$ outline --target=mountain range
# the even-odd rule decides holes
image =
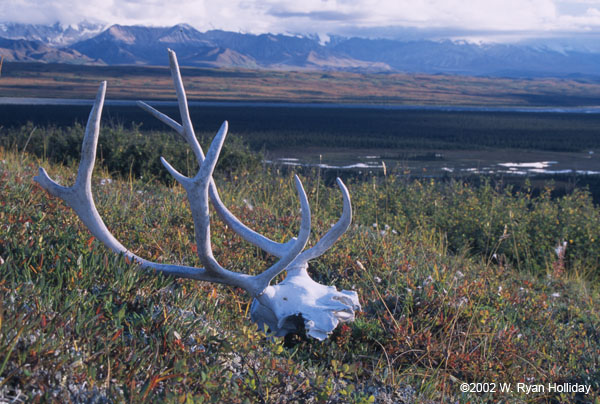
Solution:
[[[387,39],[332,37],[325,44],[316,37],[269,34],[254,35],[216,30],[201,32],[184,23],[171,27],[154,27],[113,25],[108,27],[87,23],[74,26],[0,23],[0,54],[7,61],[40,62],[111,65],[166,65],[165,48],[176,50],[181,65],[208,67],[235,67],[256,69],[297,70],[337,70],[367,72],[399,72],[514,77],[587,77],[600,78],[600,49],[596,46],[558,46],[550,42],[533,41],[509,44],[480,44],[449,40]]]

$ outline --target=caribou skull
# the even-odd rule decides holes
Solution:
[[[251,317],[261,328],[267,326],[272,336],[282,336],[299,330],[297,319],[302,319],[308,335],[321,340],[325,339],[340,322],[354,321],[354,312],[361,308],[355,291],[337,291],[335,287],[322,285],[312,280],[307,271],[309,260],[319,257],[336,242],[347,229],[351,221],[351,206],[349,193],[341,180],[336,180],[343,196],[343,210],[340,220],[311,248],[304,251],[311,229],[310,209],[302,184],[296,175],[295,182],[301,205],[301,224],[298,237],[284,243],[277,243],[245,226],[225,207],[220,198],[212,176],[219,154],[227,133],[228,125],[225,121],[213,141],[205,157],[195,135],[189,114],[187,100],[175,53],[169,50],[171,72],[176,90],[182,123],[178,123],[143,102],[137,102],[140,106],[182,135],[194,153],[199,165],[198,173],[192,178],[182,175],[161,157],[161,162],[170,173],[186,190],[193,219],[198,254],[204,268],[174,265],[152,262],[138,256],[122,245],[107,229],[94,204],[91,189],[91,178],[94,165],[100,126],[100,121],[106,90],[106,82],[101,83],[85,130],[81,159],[75,184],[67,189],[53,181],[41,166],[35,180],[50,193],[62,199],[73,209],[95,237],[116,253],[121,254],[145,268],[149,268],[172,276],[219,283],[243,288],[254,298],[251,308]],[[223,221],[244,239],[278,258],[277,262],[263,272],[255,276],[233,272],[222,267],[213,256],[210,240],[209,199]],[[286,278],[278,284],[270,285],[271,281],[284,270],[288,270]]]

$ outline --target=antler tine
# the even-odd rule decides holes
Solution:
[[[299,177],[296,175],[294,176],[296,188],[301,202],[301,210],[302,214],[300,230],[297,239],[292,241],[287,252],[271,267],[257,276],[260,285],[266,288],[272,280],[274,278],[293,262],[305,247],[311,231],[311,219],[310,208],[307,197]]]
[[[70,187],[63,187],[50,178],[44,168],[39,167],[39,175],[33,179],[51,194],[64,200],[68,205],[72,207],[84,223],[96,237],[114,251],[120,253],[129,254],[128,250],[117,240],[111,234],[106,227],[98,213],[94,203],[91,191],[91,179],[95,161],[96,150],[100,126],[100,121],[106,90],[107,84],[104,80],[100,86],[86,126],[82,148],[81,159],[75,184]]]
[[[105,97],[107,82],[103,81],[100,85],[86,126],[82,148],[82,154],[75,185],[69,188],[61,186],[50,178],[44,168],[39,167],[39,175],[34,178],[41,186],[53,195],[62,198],[66,197],[73,198],[69,195],[78,192],[86,191],[86,184],[91,182],[91,177],[94,166],[97,141],[99,133],[99,124]],[[92,150],[86,150],[86,145],[88,149],[91,147]]]
[[[347,188],[341,179],[337,177],[336,181],[341,191],[343,199],[343,209],[341,217],[338,221],[314,246],[307,250],[302,252],[294,261],[291,265],[304,264],[309,261],[322,255],[345,233],[352,221],[352,207],[349,193]]]
[[[208,269],[219,275],[224,274],[224,268],[220,266],[213,256],[210,238],[210,228],[209,201],[208,190],[210,181],[227,132],[227,124],[225,122],[213,140],[210,147],[207,155],[202,164],[200,169],[193,180],[195,187],[188,190],[189,199],[196,230],[196,238],[198,254],[202,262],[204,262]],[[198,198],[192,202],[192,193],[199,193]],[[196,206],[194,202],[198,203]]]
[[[190,145],[199,163],[201,163],[204,157],[202,150],[195,135],[189,112],[187,98],[184,87],[176,54],[173,50],[168,49],[170,64],[170,68],[176,91],[182,124],[184,131],[184,135],[187,141]]]

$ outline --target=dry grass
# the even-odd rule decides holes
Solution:
[[[416,74],[364,74],[345,72],[281,71],[261,71],[237,69],[182,68],[182,74],[190,100],[212,100],[229,101],[233,100],[295,102],[376,103],[419,105],[531,106],[542,105],[594,105],[600,90],[600,83],[557,79],[537,79],[533,80]],[[98,84],[102,80],[109,80],[107,99],[173,99],[173,88],[167,67],[111,66],[78,66],[43,64],[6,63],[0,87],[0,95],[10,97],[89,98],[93,98]]]

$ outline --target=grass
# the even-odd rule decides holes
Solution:
[[[600,402],[599,228],[600,211],[583,189],[556,199],[548,192],[535,196],[486,183],[476,187],[455,182],[403,181],[391,173],[385,178],[349,183],[356,216],[347,234],[326,254],[310,264],[315,281],[357,291],[364,309],[354,322],[339,327],[325,343],[294,336],[283,340],[266,338],[247,317],[250,300],[241,290],[213,284],[173,279],[140,270],[104,248],[88,232],[69,208],[31,181],[41,163],[64,184],[71,184],[77,168],[58,165],[16,150],[0,149],[0,344],[0,400],[19,402],[251,402],[286,403],[290,402],[355,403],[384,402],[385,398],[402,403],[447,402],[472,403],[500,402],[523,403]],[[102,167],[96,171],[93,185],[98,209],[114,235],[138,255],[163,262],[198,264],[194,251],[193,227],[182,188],[125,174],[113,178]],[[279,241],[293,236],[298,229],[297,204],[290,173],[257,167],[221,175],[217,180],[223,200],[245,223]],[[272,262],[271,257],[247,244],[214,219],[212,241],[217,259],[225,267],[254,274]],[[314,172],[302,177],[313,209],[314,243],[340,215],[341,196]],[[517,384],[577,383],[591,386],[591,394],[523,393],[516,390]],[[460,393],[460,383],[512,383],[510,393]],[[568,242],[566,254],[558,258],[553,249],[562,239]]]

